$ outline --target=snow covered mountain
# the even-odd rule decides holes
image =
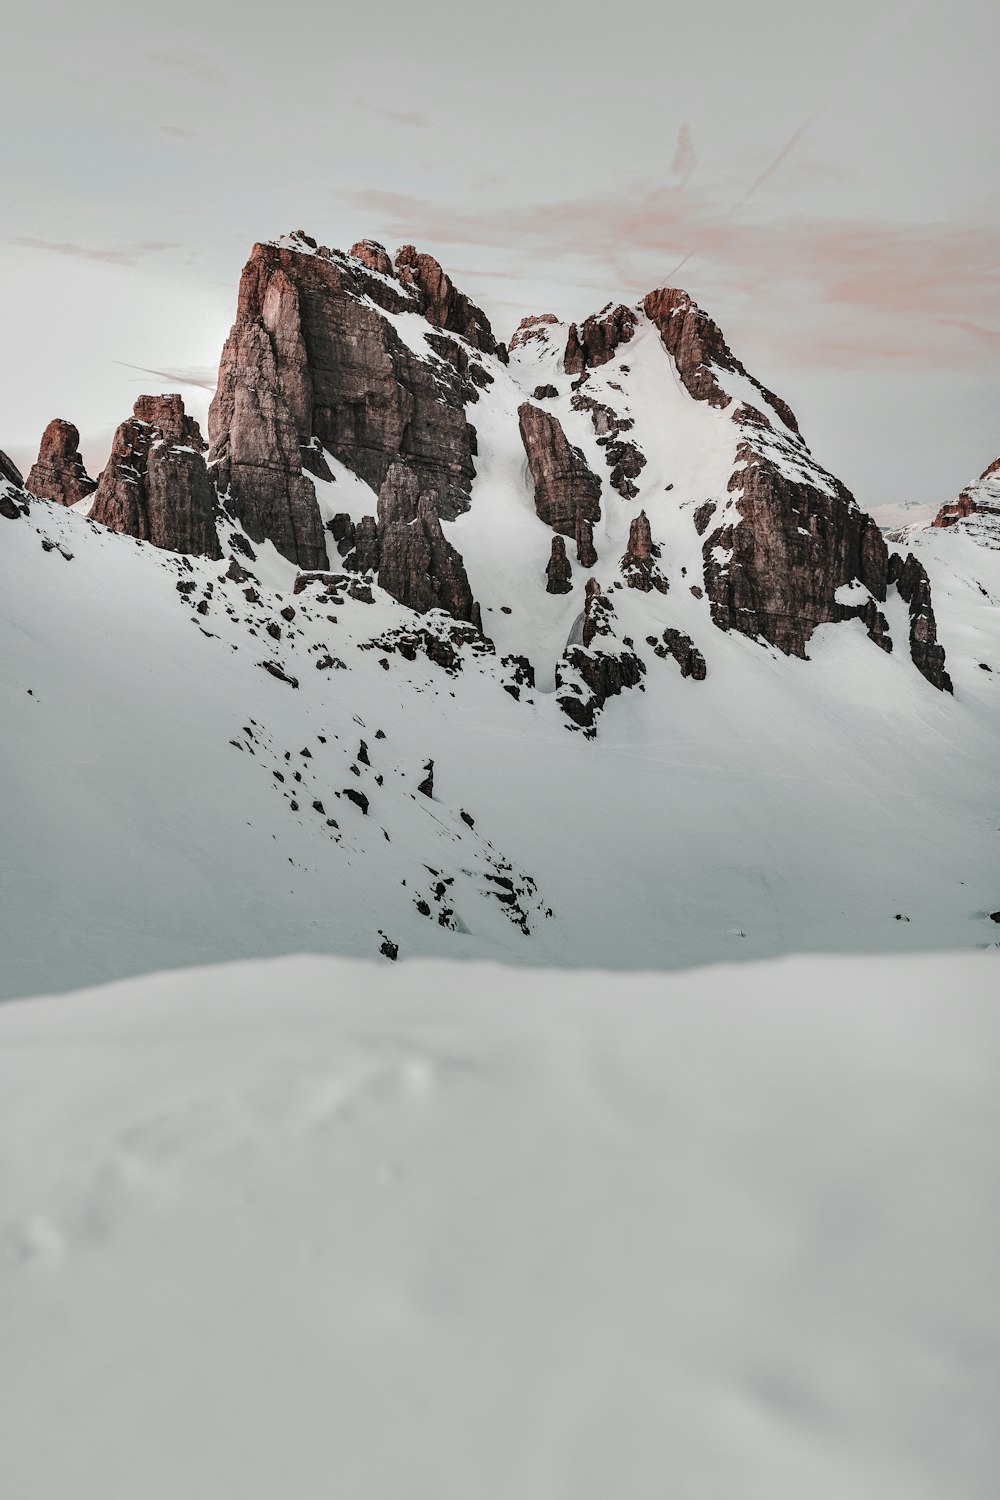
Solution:
[[[953,525],[911,530],[892,543],[809,451],[788,405],[751,376],[686,293],[666,289],[567,327],[549,315],[526,319],[506,347],[432,257],[362,242],[345,255],[297,234],[252,250],[209,419],[210,448],[176,395],[140,397],[97,481],[85,473],[72,423],[52,422],[26,484],[8,463],[0,481],[0,612],[4,621],[5,803],[4,994],[30,993],[167,965],[309,949],[354,954],[491,956],[528,963],[660,967],[809,948],[892,949],[983,945],[998,936],[988,914],[1000,906],[996,757],[1000,552],[986,544],[993,479]]]

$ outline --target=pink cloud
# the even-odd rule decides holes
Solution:
[[[680,283],[710,307],[721,292],[757,302],[764,296],[772,309],[794,303],[799,333],[774,343],[801,365],[894,366],[906,361],[915,367],[963,369],[983,364],[996,349],[990,327],[1000,325],[1000,235],[985,223],[889,223],[874,219],[789,216],[747,220],[719,207],[704,187],[678,186],[626,190],[548,205],[456,209],[403,194],[360,189],[344,195],[377,221],[380,234],[453,246],[492,246],[520,251],[538,274],[565,281],[561,270],[581,261],[607,279],[607,296],[630,288],[635,295],[664,280],[682,257]]]

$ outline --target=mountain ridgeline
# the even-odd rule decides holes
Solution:
[[[549,312],[525,318],[506,344],[431,256],[363,241],[341,254],[298,234],[255,246],[244,270],[205,435],[176,393],[142,395],[117,429],[101,474],[88,475],[74,424],[52,420],[26,479],[0,454],[0,589],[5,621],[2,776],[18,792],[0,808],[0,839],[13,872],[0,915],[0,996],[37,993],[164,967],[315,950],[394,960],[426,955],[607,968],[669,968],[802,950],[905,951],[996,942],[998,797],[994,765],[1000,695],[1000,466],[993,464],[930,524],[885,533],[809,450],[790,407],[739,362],[717,325],[680,289],[661,289],[568,325]]]
[[[76,427],[60,418],[49,424],[26,484],[7,473],[8,491],[77,507],[97,523],[178,554],[223,560],[252,581],[247,554],[266,543],[304,575],[344,577],[349,588],[382,590],[419,617],[438,611],[433,636],[480,634],[486,647],[516,659],[525,678],[550,676],[568,725],[592,736],[607,699],[641,686],[657,656],[711,670],[710,632],[736,632],[780,653],[805,659],[816,628],[859,620],[877,650],[906,649],[929,684],[951,692],[928,576],[917,556],[894,551],[842,483],[813,458],[788,405],[754,378],[733,354],[719,328],[682,290],[656,289],[634,307],[609,305],[577,326],[548,314],[525,318],[507,346],[436,261],[407,244],[394,256],[370,239],[342,254],[300,232],[254,247],[240,281],[235,321],[222,355],[206,444],[178,395],[142,397],[116,432],[107,466],[96,481],[83,468]],[[934,523],[991,529],[996,517],[996,465]],[[909,638],[894,642],[884,606],[895,595],[906,603]],[[620,600],[631,591],[647,601],[624,625]]]

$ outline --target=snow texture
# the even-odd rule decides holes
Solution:
[[[513,1496],[713,1500],[993,1500],[1000,1478],[994,1383],[1000,1347],[996,1277],[1000,1191],[1000,956],[784,960],[660,976],[541,972],[426,962],[402,966],[301,958],[171,974],[56,999],[0,1005],[0,1403],[5,1494],[33,1500],[321,1499],[508,1500]]]

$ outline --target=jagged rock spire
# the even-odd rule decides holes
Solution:
[[[74,505],[91,494],[96,487],[96,481],[87,474],[79,449],[80,435],[75,425],[65,420],[57,418],[49,422],[44,431],[37,460],[30,470],[25,486],[32,495],[67,506]]]

